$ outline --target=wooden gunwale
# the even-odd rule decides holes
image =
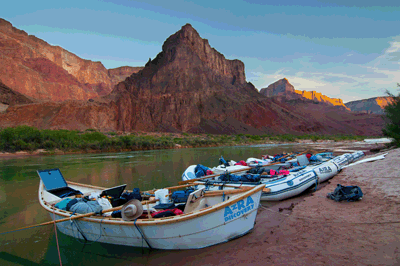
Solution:
[[[155,219],[153,220],[144,219],[140,219],[136,221],[136,225],[147,226],[162,225],[180,222],[206,215],[210,213],[215,212],[239,201],[251,195],[256,193],[264,188],[266,184],[262,184],[251,188],[250,190],[243,192],[244,194],[236,198],[232,198],[221,203],[211,206],[205,208],[200,210],[176,216]],[[89,222],[118,225],[133,226],[135,225],[134,221],[124,221],[120,218],[109,218],[107,219],[103,216],[93,216],[91,217],[78,219],[84,221]],[[54,212],[60,216],[69,217],[72,212],[62,211],[52,206],[46,202],[43,197],[43,182],[39,188],[40,194],[40,199],[39,201],[43,208],[52,213]]]
[[[103,187],[90,185],[78,183],[69,181],[65,181],[67,182],[67,184],[79,186],[84,187],[90,188],[103,190],[108,189]]]

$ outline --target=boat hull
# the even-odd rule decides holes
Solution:
[[[317,166],[313,168],[314,173],[315,172],[318,177],[318,182],[321,183],[326,181],[336,175],[340,170],[340,168],[334,161],[330,160]]]
[[[222,209],[206,219],[199,217],[188,221],[160,226],[156,225],[152,226],[138,226],[138,228],[133,225],[104,224],[87,221],[75,221],[73,225],[68,221],[57,224],[57,228],[63,233],[70,236],[84,240],[84,236],[89,241],[93,241],[105,243],[137,247],[150,247],[156,249],[197,249],[218,244],[243,235],[253,230],[258,204],[247,205],[248,210],[243,215],[239,215],[230,221],[225,222],[224,215],[225,209]],[[56,219],[64,218],[56,215]],[[258,203],[260,200],[261,191],[258,198]],[[83,235],[78,231],[78,226]],[[228,207],[232,208],[233,204]],[[255,196],[253,200],[257,200]],[[139,229],[143,235],[140,234]]]
[[[136,247],[147,247],[157,249],[196,249],[214,245],[236,238],[248,233],[254,228],[255,220],[260,201],[263,185],[238,195],[226,195],[223,202],[220,196],[206,198],[211,206],[197,211],[177,216],[154,219],[137,220],[137,222],[105,217],[92,217],[76,220],[57,223],[57,227],[59,231],[65,234],[78,239],[113,244]],[[55,213],[56,219],[66,218],[66,212],[53,208],[43,202],[43,198],[45,198],[47,191],[42,190],[41,205],[49,212],[51,219]]]
[[[316,185],[318,181],[318,178],[315,172],[311,170],[301,170],[301,171],[291,174],[287,176],[279,177],[275,179],[261,182],[267,186],[264,186],[272,191],[266,193],[262,193],[261,198],[262,201],[278,201],[282,200],[296,196],[300,194],[314,185]]]

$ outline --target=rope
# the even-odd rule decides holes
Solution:
[[[55,214],[55,209],[53,209],[54,225],[54,227],[56,239],[58,254],[59,258],[60,266],[62,266],[62,264],[60,252],[58,240],[58,238],[56,224],[55,219],[56,221]]]
[[[100,230],[100,234],[98,238],[97,239],[92,241],[88,240],[86,236],[84,234],[82,230],[79,226],[76,220],[73,220],[72,222],[71,218],[75,213],[75,212],[71,214],[70,219],[72,232],[75,238],[75,234],[73,229],[75,224],[75,228],[76,226],[78,232],[81,234],[85,241],[85,242],[80,241],[79,237],[76,237],[80,243],[85,244],[83,245],[91,244],[98,241],[101,237],[102,236],[102,232],[101,228],[104,217],[101,220],[99,230]]]
[[[135,219],[134,224],[137,230],[138,230],[142,237],[142,244],[144,239],[150,249],[152,249],[152,248],[148,241],[147,240],[144,236],[140,229],[136,224],[137,219]],[[142,253],[143,251],[143,243],[142,245]]]
[[[79,238],[79,235],[76,236],[76,237],[80,243],[85,244],[89,241],[87,239],[86,237],[80,229],[77,223],[75,223],[75,220],[71,220],[71,217],[77,212],[75,211],[71,214],[70,218],[70,222],[73,236],[75,237],[74,228],[74,224],[77,229],[77,231],[81,234],[85,241],[86,242],[81,242]]]

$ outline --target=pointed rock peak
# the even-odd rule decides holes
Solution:
[[[282,86],[292,86],[293,88],[293,85],[289,82],[287,78],[283,78],[275,82],[268,86],[275,85],[276,87],[276,85],[280,86],[284,85]]]
[[[187,24],[183,26],[180,31],[177,32],[179,37],[178,38],[191,40],[189,41],[193,42],[195,41],[197,42],[202,41],[202,39],[197,31],[193,28],[191,24]]]
[[[198,32],[193,28],[191,24],[187,23],[189,24],[183,25],[181,29],[167,39],[165,43],[168,45],[173,44],[182,43],[189,43],[193,45],[195,44],[202,43],[203,41]]]
[[[282,78],[284,79],[279,80],[279,82],[283,83],[290,84],[290,83],[287,78]]]
[[[184,31],[192,31],[197,32],[192,26],[192,25],[188,23],[186,24],[183,26],[182,26],[181,30]]]

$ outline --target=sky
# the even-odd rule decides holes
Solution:
[[[218,0],[185,1],[175,0],[150,0],[140,1],[116,0],[22,1],[15,0],[2,3],[0,10],[0,17],[12,23],[15,27],[44,40],[50,44],[60,46],[82,58],[94,61],[101,61],[106,68],[114,68],[122,66],[144,66],[149,59],[153,59],[162,49],[163,42],[188,22],[199,32],[202,38],[208,39],[210,45],[229,59],[240,59],[245,65],[246,79],[259,90],[284,77],[298,90],[318,91],[332,98],[340,98],[346,102],[385,95],[386,89],[395,94],[399,92],[397,85],[400,81],[400,0],[274,0]]]

